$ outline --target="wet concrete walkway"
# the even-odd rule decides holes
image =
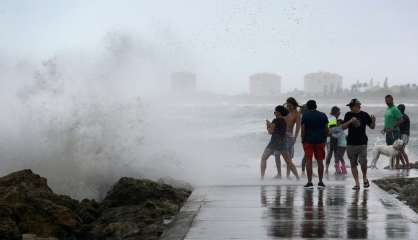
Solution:
[[[418,215],[405,205],[373,184],[369,190],[353,191],[347,181],[335,181],[328,184],[326,190],[304,190],[302,182],[290,182],[271,185],[227,186],[209,187],[203,187],[196,190],[195,193],[205,197],[199,210],[185,239],[196,240],[250,239],[254,240],[273,239],[301,239],[305,238],[324,239],[418,239]]]

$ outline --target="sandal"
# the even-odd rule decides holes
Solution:
[[[354,186],[352,189],[357,191],[361,189],[360,188],[359,186]]]
[[[364,183],[364,188],[369,188],[370,186],[370,184],[368,180],[365,182]]]

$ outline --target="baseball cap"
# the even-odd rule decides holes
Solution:
[[[351,107],[355,105],[361,105],[361,102],[357,99],[355,98],[351,100],[350,103],[346,104],[348,105],[345,105]]]

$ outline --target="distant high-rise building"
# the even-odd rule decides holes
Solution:
[[[305,92],[309,93],[318,94],[329,94],[336,93],[342,90],[343,86],[343,77],[335,73],[323,72],[317,72],[315,73],[310,73],[305,75],[304,80],[304,88]]]
[[[281,76],[277,75],[278,74],[266,73],[258,73],[250,76],[250,87],[249,85],[250,94],[254,96],[276,96],[281,94]]]
[[[173,92],[188,93],[192,93],[196,91],[196,74],[191,72],[173,72],[171,76],[171,88]]]
[[[389,88],[388,77],[385,77],[384,84],[384,86],[382,86],[386,89]]]

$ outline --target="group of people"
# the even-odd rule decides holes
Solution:
[[[287,177],[291,171],[299,181],[298,171],[292,160],[294,155],[294,147],[300,132],[304,153],[302,164],[302,176],[306,173],[308,182],[304,187],[310,189],[314,187],[312,180],[313,173],[312,166],[313,157],[317,160],[318,172],[318,188],[325,188],[323,181],[324,172],[328,174],[330,162],[334,154],[336,174],[347,175],[344,157],[346,152],[350,162],[351,170],[355,183],[354,190],[360,190],[360,185],[358,165],[362,173],[363,187],[367,189],[370,185],[367,176],[367,153],[368,137],[366,133],[366,128],[375,129],[376,125],[376,117],[366,112],[361,110],[361,102],[357,99],[353,99],[346,105],[350,110],[345,114],[344,119],[340,119],[341,111],[337,106],[332,107],[329,116],[317,110],[317,104],[315,100],[309,100],[301,107],[293,97],[287,99],[286,104],[277,106],[274,111],[275,117],[273,121],[266,120],[266,127],[271,139],[264,151],[261,160],[261,178],[264,178],[267,159],[274,154],[278,173],[277,177],[281,179],[281,163],[280,156],[282,156],[287,165]],[[400,160],[406,169],[409,165],[408,157],[404,149],[409,140],[410,128],[409,118],[405,113],[405,105],[395,106],[393,96],[388,95],[384,98],[387,105],[384,115],[384,127],[381,132],[386,135],[386,144],[391,145],[398,139],[403,140],[403,147],[396,158],[396,167],[399,167]],[[347,136],[345,130],[349,130]],[[324,159],[326,162],[324,167]]]

